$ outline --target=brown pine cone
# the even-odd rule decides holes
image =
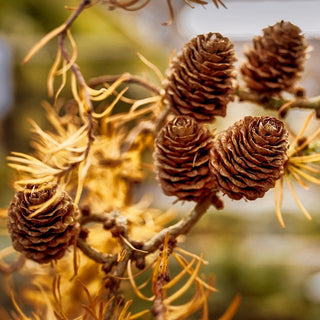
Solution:
[[[177,196],[179,200],[199,201],[201,199],[208,196],[213,196],[216,189],[214,179],[211,177],[209,169],[209,153],[212,146],[212,136],[208,130],[199,124],[193,119],[187,116],[178,116],[161,129],[155,142],[154,161],[155,172],[158,180],[165,194],[171,196]],[[222,206],[222,204],[215,197],[215,202]]]
[[[215,140],[210,153],[210,168],[212,173],[216,178],[220,190],[232,199],[238,200],[242,198],[253,200],[264,196],[265,192],[274,187],[276,180],[279,179],[284,172],[284,165],[287,160],[286,151],[288,147],[288,133],[283,123],[279,120],[273,117],[255,117],[247,116],[230,127],[225,131],[219,134]]]
[[[72,198],[66,192],[58,190],[57,185],[49,185],[43,186],[27,185],[23,191],[18,191],[11,202],[8,212],[8,229],[11,236],[13,247],[28,258],[39,263],[45,263],[62,258],[70,245],[74,243],[75,237],[77,230],[75,223],[75,209]],[[38,213],[36,211],[41,208]]]
[[[215,116],[226,116],[226,105],[234,99],[235,89],[235,69],[233,64],[236,60],[235,53],[232,42],[228,38],[224,37],[219,33],[200,34],[184,45],[177,57],[172,60],[167,71],[167,78],[163,85],[165,89],[165,97],[169,104],[170,108],[174,113],[191,116],[200,122],[212,122]]]
[[[307,44],[305,38],[301,33],[300,28],[289,22],[282,21],[263,29],[263,35],[254,37],[253,42],[253,48],[250,48],[245,54],[247,61],[241,67],[241,73],[247,87],[251,90],[269,96],[280,93],[282,91],[292,91],[294,86],[304,70],[304,66],[306,58],[306,54]]]

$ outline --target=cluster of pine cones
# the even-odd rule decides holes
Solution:
[[[167,79],[164,84],[165,98],[171,110],[176,116],[163,127],[155,140],[154,163],[156,175],[165,194],[175,196],[179,199],[197,202],[209,196],[215,208],[220,209],[224,206],[216,193],[221,192],[236,200],[243,198],[253,200],[264,196],[265,192],[272,188],[284,172],[284,166],[287,160],[288,133],[283,123],[274,117],[246,117],[214,137],[212,133],[205,127],[205,123],[212,122],[216,116],[225,116],[228,103],[234,99],[236,90],[236,74],[234,65],[236,58],[232,42],[218,33],[210,33],[206,35],[199,35],[186,44],[168,68]],[[62,258],[69,247],[74,243],[77,236],[76,211],[71,197],[55,185],[27,185],[25,190],[16,192],[8,211],[8,226],[14,248],[28,258],[41,263],[45,263]],[[292,90],[304,67],[307,46],[299,28],[288,22],[282,21],[263,30],[263,35],[254,38],[253,47],[246,53],[247,61],[241,66],[240,70],[248,89],[269,96]]]
[[[159,133],[155,143],[154,161],[156,176],[165,194],[176,197],[181,200],[199,201],[211,195],[217,208],[217,192],[221,192],[236,200],[243,198],[253,200],[264,196],[265,192],[272,188],[284,172],[284,166],[287,160],[288,134],[283,122],[273,117],[246,117],[215,137],[203,124],[214,121],[216,116],[225,116],[228,103],[234,99],[237,88],[234,62],[237,61],[232,42],[218,33],[210,33],[206,35],[200,35],[187,42],[178,55],[172,60],[167,71],[167,78],[164,84],[166,101],[170,109],[176,116]],[[307,45],[300,29],[289,22],[282,21],[264,29],[262,36],[256,36],[253,40],[253,46],[245,54],[246,60],[239,69],[248,90],[269,97],[280,94],[284,91],[292,92],[304,68]]]
[[[197,202],[206,197],[212,197],[213,203],[218,209],[222,208],[221,202],[217,202],[216,192],[220,191],[233,199],[238,200],[242,198],[253,200],[264,196],[265,192],[272,188],[284,172],[284,166],[287,160],[288,134],[283,122],[273,117],[264,116],[260,117],[254,117],[248,116],[236,123],[215,137],[211,134],[209,130],[189,116],[180,115],[171,120],[160,132],[155,142],[154,161],[156,175],[165,194],[171,196],[175,196],[181,200],[191,200]]]

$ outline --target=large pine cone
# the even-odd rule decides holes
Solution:
[[[296,82],[300,77],[303,71],[306,58],[306,53],[307,45],[304,37],[301,33],[300,28],[291,23],[282,21],[263,29],[263,35],[254,37],[253,42],[253,48],[250,48],[245,54],[247,61],[241,67],[241,71],[243,79],[250,90],[264,94],[266,96],[277,94],[282,91],[292,91]]]
[[[154,161],[155,173],[165,194],[171,196],[176,196],[181,200],[188,200],[197,202],[201,199],[208,196],[213,196],[216,189],[215,182],[209,171],[209,153],[212,146],[212,136],[209,130],[200,125],[193,119],[187,116],[178,116],[164,126],[155,141]],[[222,203],[218,201],[214,203],[215,199],[212,203],[218,207],[222,207]]]
[[[283,123],[279,120],[273,117],[254,117],[248,116],[237,122],[226,130],[218,135],[211,150],[210,168],[212,173],[217,178],[217,184],[222,192],[226,194],[232,199],[238,200],[242,198],[253,200],[264,196],[265,192],[274,187],[276,180],[279,179],[284,172],[284,165],[287,160],[286,152],[288,145],[288,133]]]
[[[167,71],[167,78],[164,84],[166,98],[172,111],[177,114],[181,114],[190,116],[201,122],[209,122],[213,121],[215,116],[226,116],[226,105],[234,99],[235,89],[235,69],[233,64],[236,60],[235,53],[232,42],[228,38],[224,37],[219,33],[209,33],[205,35],[199,35],[184,45],[177,57],[173,59]]]
[[[45,263],[62,258],[69,246],[74,242],[77,229],[75,223],[75,208],[71,197],[65,192],[57,190],[57,185],[37,186],[29,185],[22,191],[18,191],[11,202],[8,212],[8,229],[12,239],[13,247],[28,258],[40,263]]]

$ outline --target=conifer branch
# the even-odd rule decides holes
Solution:
[[[81,239],[77,239],[77,247],[88,257],[98,263],[101,264],[113,265],[116,261],[117,257],[116,255],[108,254],[103,253],[98,251],[88,244],[85,240]]]
[[[123,247],[123,252],[126,252],[125,253],[122,259],[118,264],[112,273],[111,277],[108,278],[109,282],[107,283],[107,287],[109,290],[107,300],[111,299],[115,297],[110,304],[104,316],[104,319],[107,320],[112,319],[112,316],[119,301],[119,299],[117,299],[118,295],[118,291],[120,286],[121,281],[120,277],[121,278],[125,272],[127,268],[128,263],[131,258],[133,251],[134,250],[127,245],[125,243]]]
[[[175,224],[166,228],[162,230],[152,238],[143,245],[142,250],[146,251],[151,253],[158,249],[164,240],[167,233],[172,236],[176,238],[180,235],[187,234],[191,229],[206,212],[211,204],[211,198],[208,197],[201,200],[203,201],[198,202],[192,211]]]
[[[298,97],[292,100],[285,99],[281,97],[271,96],[273,97],[267,97],[264,95],[254,92],[239,88],[238,87],[237,94],[240,101],[245,101],[252,102],[261,106],[267,109],[278,111],[287,104],[288,105],[283,112],[280,112],[279,116],[284,117],[289,109],[297,108],[304,109],[310,109],[315,111],[317,118],[320,118],[320,96],[316,96],[311,98],[302,97]]]

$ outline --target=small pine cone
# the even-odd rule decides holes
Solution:
[[[264,196],[265,192],[274,187],[276,180],[279,179],[284,172],[284,165],[287,160],[286,151],[288,147],[288,133],[283,123],[279,120],[273,117],[255,117],[247,116],[242,120],[238,121],[225,131],[219,134],[215,140],[210,153],[210,167],[212,174],[216,177],[218,188],[232,199],[238,200],[242,198],[253,200]]]
[[[26,257],[39,263],[45,263],[62,258],[70,245],[74,243],[77,230],[75,222],[75,209],[72,198],[65,192],[60,192],[56,185],[47,185],[43,186],[27,185],[23,191],[18,191],[11,202],[8,212],[8,229],[11,236],[13,247],[18,251],[25,255]]]
[[[212,146],[212,136],[208,130],[199,124],[193,119],[187,116],[178,116],[161,129],[155,142],[154,161],[155,172],[158,180],[165,194],[171,196],[176,196],[181,200],[186,200],[198,202],[201,199],[207,196],[211,196],[214,189],[216,190],[214,179],[210,176],[209,165],[209,153]]]
[[[205,35],[199,35],[184,45],[177,57],[173,59],[167,71],[167,78],[164,83],[165,95],[171,110],[176,114],[188,115],[200,122],[212,122],[215,116],[226,116],[226,107],[229,102],[234,100],[235,90],[235,68],[233,64],[236,60],[234,48],[232,43],[228,38],[224,37],[219,33],[209,33]]]
[[[300,78],[303,71],[306,58],[306,54],[307,44],[305,38],[301,33],[300,28],[289,22],[282,21],[263,29],[263,35],[254,37],[253,42],[253,48],[250,48],[245,54],[247,61],[242,65],[240,70],[247,87],[252,91],[261,93],[267,96],[278,94],[282,91],[292,91],[296,82]]]

